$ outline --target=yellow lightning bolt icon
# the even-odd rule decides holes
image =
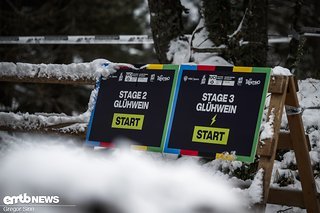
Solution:
[[[215,123],[216,119],[216,115],[217,116],[216,114],[213,118],[212,116],[210,127],[211,126]]]

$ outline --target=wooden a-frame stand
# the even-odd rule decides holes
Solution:
[[[269,91],[271,94],[269,109],[267,119],[271,113],[274,115],[274,120],[273,124],[274,128],[274,134],[272,139],[266,139],[263,143],[258,145],[257,155],[260,156],[259,165],[259,170],[261,167],[264,171],[263,188],[263,201],[255,207],[259,212],[263,212],[267,203],[305,208],[308,213],[320,213],[320,208],[317,190],[313,174],[313,170],[311,165],[309,153],[310,148],[309,139],[305,134],[298,100],[296,92],[298,91],[298,86],[293,76],[272,76],[270,82]],[[295,155],[300,179],[302,187],[302,191],[274,188],[270,188],[272,172],[277,149],[290,149],[294,151]],[[286,108],[288,124],[290,131],[289,133],[280,132],[281,119],[284,107]]]

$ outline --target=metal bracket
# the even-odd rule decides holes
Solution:
[[[286,113],[288,115],[294,115],[301,114],[303,112],[303,108],[299,107],[295,107],[287,105],[285,105]]]

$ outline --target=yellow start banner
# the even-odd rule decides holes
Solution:
[[[213,144],[227,145],[229,134],[229,129],[223,128],[208,127],[202,126],[195,126],[194,129],[192,139],[193,142],[196,142]]]
[[[144,119],[144,115],[138,114],[128,114],[118,113],[114,113],[112,123],[112,128],[124,129],[141,130],[142,130],[143,126]]]

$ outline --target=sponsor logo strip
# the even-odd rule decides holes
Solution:
[[[222,85],[223,79],[224,77],[223,76],[213,75],[209,75],[208,84],[209,85]]]

